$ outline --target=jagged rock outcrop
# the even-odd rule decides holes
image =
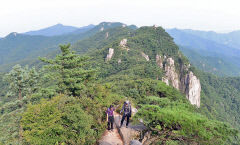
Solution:
[[[141,52],[141,54],[148,62],[149,60],[149,56],[147,55],[143,52]]]
[[[190,71],[189,72],[190,64],[186,66],[185,65],[181,65],[180,68],[180,70],[178,71],[180,74],[177,73],[175,66],[174,61],[171,57],[169,58],[168,59],[165,55],[163,59],[162,58],[162,57],[158,55],[156,55],[156,62],[159,67],[164,69],[165,71],[165,75],[166,76],[162,77],[162,81],[166,83],[168,85],[170,84],[175,88],[179,90],[186,95],[186,97],[190,102],[192,104],[198,106],[196,107],[200,107],[200,106],[201,86],[200,81],[193,73],[194,72]],[[163,62],[166,61],[165,65],[163,65]],[[183,72],[187,72],[186,74]]]
[[[156,61],[157,65],[161,68],[163,68],[163,60],[161,56],[157,54],[156,57]]]
[[[104,29],[104,27],[101,27],[100,31],[103,31]]]
[[[164,67],[165,71],[166,79],[168,79],[168,81],[170,81],[172,86],[177,89],[179,89],[179,79],[178,75],[175,70],[174,60],[171,58],[167,58],[167,61],[165,65],[165,69]]]
[[[107,54],[106,61],[112,60],[111,59],[114,53],[114,49],[113,48],[109,48],[109,53]]]
[[[193,74],[194,73],[190,71],[189,73],[185,75],[185,77],[183,85],[187,86],[186,87],[185,92],[187,98],[190,102],[192,104],[198,106],[196,107],[200,107],[200,99],[201,87],[200,80]]]
[[[120,42],[119,46],[123,49],[127,50],[128,52],[129,48],[127,46],[127,39],[122,39]]]

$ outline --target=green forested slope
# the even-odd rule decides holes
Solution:
[[[73,32],[68,34],[56,36],[46,37],[48,36],[33,36],[24,34],[12,33],[2,39],[0,39],[0,72],[4,72],[9,71],[11,67],[18,63],[24,65],[28,64],[29,65],[40,63],[36,62],[39,56],[46,56],[52,53],[56,53],[59,44],[72,43],[74,43],[80,40],[91,36],[95,34],[100,31],[101,31],[102,28],[106,30],[107,29],[117,27],[121,27],[125,24],[121,23],[117,23],[103,22],[98,25],[94,27],[86,32]],[[130,26],[129,26],[132,30],[136,27]]]
[[[239,30],[230,32],[228,33],[218,33],[211,31],[201,31],[195,30],[183,29],[185,30],[181,30],[181,31],[191,34],[201,37],[205,39],[211,40],[217,42],[221,44],[227,45],[234,48],[240,49],[240,32]]]
[[[6,75],[6,80],[10,80],[7,84],[11,93],[9,100],[1,98],[2,102],[0,120],[0,143],[7,144],[13,144],[17,143],[24,144],[54,144],[58,143],[75,144],[94,144],[101,136],[106,126],[105,117],[105,109],[111,104],[117,105],[121,104],[126,98],[131,100],[139,110],[134,120],[143,119],[143,123],[147,126],[148,130],[155,139],[153,144],[236,144],[239,140],[237,130],[232,129],[235,125],[239,125],[237,121],[230,120],[226,120],[227,117],[233,117],[237,111],[238,101],[230,102],[229,96],[233,87],[238,91],[238,81],[234,81],[230,79],[222,80],[215,78],[217,83],[213,83],[210,75],[196,71],[194,71],[201,80],[203,89],[202,94],[202,101],[200,110],[191,105],[184,95],[172,87],[168,86],[158,79],[164,75],[164,71],[159,68],[156,63],[156,54],[174,58],[176,67],[178,67],[182,64],[188,64],[189,62],[179,50],[171,37],[160,27],[142,27],[136,30],[119,27],[114,29],[104,30],[89,38],[78,42],[72,48],[82,55],[75,54],[69,47],[65,45],[60,47],[61,53],[51,60],[46,59],[42,59],[48,66],[41,70],[23,69],[18,67],[19,72],[15,69]],[[225,101],[225,105],[233,106],[230,114],[228,109],[219,109],[218,101]],[[107,62],[106,57],[109,52],[109,48],[113,48],[114,52],[113,57]],[[23,98],[19,97],[19,89],[11,87],[17,85],[15,81],[20,82],[19,87],[25,92],[20,92]],[[120,41],[127,38],[127,43],[125,47],[120,46]],[[140,54],[143,52],[148,55],[150,60],[148,61]],[[233,84],[221,92],[220,87],[226,87],[229,84]],[[225,121],[231,123],[230,126],[217,120]],[[226,85],[220,85],[223,80]],[[105,38],[107,31],[110,35]],[[190,69],[194,70],[194,66]],[[234,97],[238,97],[237,93]]]
[[[215,76],[211,74],[208,74],[200,72],[199,74],[203,91],[202,92],[202,106],[200,110],[203,111],[207,111],[207,113],[211,118],[215,118],[222,121],[225,121],[231,124],[233,127],[238,128],[240,127],[239,109],[240,101],[240,90],[239,86],[240,82],[240,78],[236,77],[229,77],[223,78]]]
[[[215,75],[223,77],[230,76],[240,76],[240,68],[236,64],[229,61],[221,57],[215,56],[203,56],[201,53],[203,52],[194,51],[196,50],[187,47],[181,46],[179,46],[180,49],[184,54],[196,68],[205,72],[211,73]]]
[[[186,32],[184,30],[174,29],[168,29],[167,32],[173,37],[175,42],[179,45],[181,49],[193,64],[200,69],[206,72],[210,72],[220,76],[239,76],[240,70],[239,58],[240,54],[240,50],[236,47],[232,47],[233,42],[229,41],[229,45],[224,43],[220,43],[209,38],[210,36],[205,37],[201,37],[201,35],[198,35],[194,33]],[[203,62],[205,66],[201,66],[203,65]],[[220,60],[221,62],[218,61]]]

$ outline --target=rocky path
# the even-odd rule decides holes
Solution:
[[[100,140],[99,143],[99,145],[135,145],[142,145],[141,143],[133,139],[137,136],[139,136],[140,131],[144,129],[145,127],[142,125],[131,125],[131,123],[130,123],[128,128],[126,128],[125,123],[127,122],[124,122],[123,126],[120,128],[121,115],[115,113],[114,118],[115,122],[114,123],[114,128],[113,132],[111,131],[106,130],[104,134]]]
[[[119,114],[116,114],[114,118],[115,120],[114,126],[114,130],[112,131],[110,131],[106,130],[99,142],[99,145],[124,145],[123,141],[119,133],[119,127],[118,129],[119,125],[120,121],[119,122],[120,116]]]
[[[110,131],[106,130],[103,136],[99,142],[99,145],[123,145],[123,142],[116,128],[112,131]]]

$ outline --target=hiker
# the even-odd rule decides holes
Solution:
[[[123,115],[121,120],[121,124],[120,128],[121,128],[126,117],[127,117],[126,128],[128,128],[129,120],[129,119],[131,116],[132,110],[131,109],[131,105],[129,101],[125,101],[121,111],[119,112],[122,113],[123,111]]]
[[[106,113],[107,115],[108,128],[109,132],[110,130],[113,131],[114,116],[115,107],[114,109],[113,105],[109,105],[111,106],[107,109]]]

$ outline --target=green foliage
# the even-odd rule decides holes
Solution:
[[[1,114],[0,117],[0,144],[8,145],[15,144],[22,144],[20,137],[19,130],[20,132],[20,127],[19,123],[21,119],[21,113],[25,110],[22,108],[18,109],[17,109],[10,112],[4,112],[4,114]],[[1,109],[3,109],[2,107]]]
[[[154,105],[147,105],[142,107],[137,114],[136,118],[141,118],[144,122],[145,125],[149,127],[152,131],[152,133],[158,136],[160,141],[161,139],[168,140],[177,140],[183,143],[188,143],[211,144],[223,144],[226,140],[232,136],[236,136],[237,132],[233,129],[230,129],[230,127],[223,123],[209,120],[201,115],[194,113],[178,107],[170,107],[172,108],[166,107],[162,108],[158,106]]]
[[[26,95],[34,93],[38,88],[37,83],[38,85],[38,79],[39,75],[35,68],[30,69],[27,67],[23,68],[19,65],[17,65],[13,67],[13,69],[7,74],[6,75],[5,79],[9,84],[9,88],[10,92],[8,92],[8,96],[13,97],[14,97],[18,96],[18,99],[22,99],[22,97],[26,96]]]
[[[7,94],[7,90],[6,87],[7,89],[7,84],[4,80],[4,74],[0,73],[0,91],[1,89],[0,94],[0,99],[1,97],[0,102],[0,106],[4,103],[5,99],[5,95]]]
[[[156,55],[171,57],[175,60],[176,70],[181,71],[181,67],[189,64],[188,60],[181,53],[171,37],[160,27],[144,27],[134,30],[120,27],[112,29],[104,29],[104,31],[98,32],[100,29],[109,23],[103,23],[92,30],[89,36],[95,33],[98,33],[92,37],[78,42],[72,47],[79,53],[88,55],[82,56],[78,55],[70,49],[70,45],[60,45],[61,53],[52,59],[42,58],[42,61],[48,64],[47,69],[39,71],[38,75],[30,71],[26,73],[37,81],[37,83],[31,80],[23,84],[31,84],[26,93],[28,97],[21,100],[9,100],[4,100],[1,105],[1,117],[8,116],[0,124],[1,128],[0,135],[3,135],[0,142],[6,143],[43,144],[96,144],[96,142],[102,135],[106,127],[106,116],[105,111],[112,103],[116,106],[121,104],[126,98],[131,100],[139,110],[136,116],[135,121],[142,118],[144,123],[148,128],[155,140],[152,144],[212,144],[233,143],[233,138],[237,138],[237,131],[225,124],[214,120],[231,121],[232,116],[237,116],[233,125],[238,125],[238,105],[239,80],[229,79],[221,79],[210,76],[204,73],[197,72],[194,67],[189,68],[201,79],[202,89],[201,108],[198,109],[191,105],[184,95],[172,87],[165,84],[160,80],[164,75],[164,71],[156,64]],[[114,48],[114,54],[111,60],[105,61],[109,48]],[[127,38],[127,45],[128,51],[119,45],[120,41]],[[151,59],[148,61],[140,55],[143,51]],[[29,103],[26,110],[18,104],[26,104]],[[95,69],[98,70],[97,77],[95,77]],[[8,125],[10,130],[3,128]],[[4,83],[0,87],[5,88]],[[109,36],[105,37],[108,31]],[[122,26],[118,22],[116,25]],[[21,119],[21,125],[18,124]],[[21,116],[20,112],[24,112]]]
[[[103,22],[91,29],[83,33],[78,31],[79,32],[73,32],[68,34],[56,36],[46,37],[48,36],[34,36],[22,34],[18,34],[12,33],[7,36],[3,39],[0,39],[0,72],[6,72],[10,70],[14,65],[19,64],[23,65],[23,66],[27,64],[32,67],[33,66],[38,66],[40,63],[37,58],[40,56],[43,57],[47,56],[50,57],[54,57],[57,52],[59,44],[72,43],[74,43],[80,40],[82,40],[94,35],[99,32],[102,27],[104,27],[104,31],[105,30],[112,28],[120,27],[124,24],[122,23],[111,23]],[[134,28],[131,25],[130,28]]]
[[[106,46],[108,46],[113,42],[117,40],[123,39],[126,36],[131,32],[134,31],[128,27],[122,28],[124,27],[117,27],[115,28],[110,28],[98,33],[97,33],[91,37],[90,37],[86,39],[81,40],[77,42],[72,46],[74,50],[75,50],[80,54],[89,53],[97,49],[101,49]],[[108,34],[108,38],[107,36]]]
[[[23,113],[25,104],[28,102],[26,97],[25,97],[21,100],[12,100],[6,103],[2,106],[0,108],[0,143],[7,144],[21,144],[22,142],[20,138],[21,134],[20,122],[21,118],[21,113]]]
[[[61,45],[60,44],[61,54],[57,55],[55,59],[49,60],[42,58],[41,60],[46,63],[49,64],[48,66],[54,73],[55,80],[57,81],[58,88],[59,93],[63,93],[75,96],[80,95],[81,91],[85,88],[85,84],[89,82],[94,76],[94,70],[90,68],[86,69],[84,67],[88,64],[86,60],[89,58],[85,57],[81,57],[73,52],[70,48],[70,44],[66,45]]]
[[[110,104],[118,104],[119,99],[122,99],[116,94],[112,94],[106,86],[96,85],[89,88],[88,94],[83,94],[83,96],[78,98],[61,96],[55,97],[49,100],[50,99],[41,100],[40,104],[29,105],[27,110],[23,113],[23,117],[21,121],[21,124],[23,128],[23,137],[25,142],[31,144],[53,144],[57,142],[59,143],[74,144],[94,144],[101,136],[106,127],[105,118],[105,111]]]
[[[240,105],[240,89],[239,87],[240,83],[239,78],[221,78],[214,76],[210,74],[202,73],[199,72],[202,88],[202,94],[201,98],[202,106],[199,111],[205,114],[211,118],[216,119],[221,121],[225,121],[229,122],[232,126],[237,128],[239,129],[240,122],[239,113],[240,111],[238,106]]]
[[[49,101],[43,99],[40,104],[34,105],[29,105],[27,110],[23,115],[21,122],[24,131],[23,136],[26,142],[32,144],[54,144],[57,142],[62,143],[64,142],[68,144],[85,144],[89,143],[94,142],[94,130],[91,129],[91,125],[93,124],[93,118],[84,112],[78,104],[76,104],[73,98],[64,97],[60,96],[56,97]]]

